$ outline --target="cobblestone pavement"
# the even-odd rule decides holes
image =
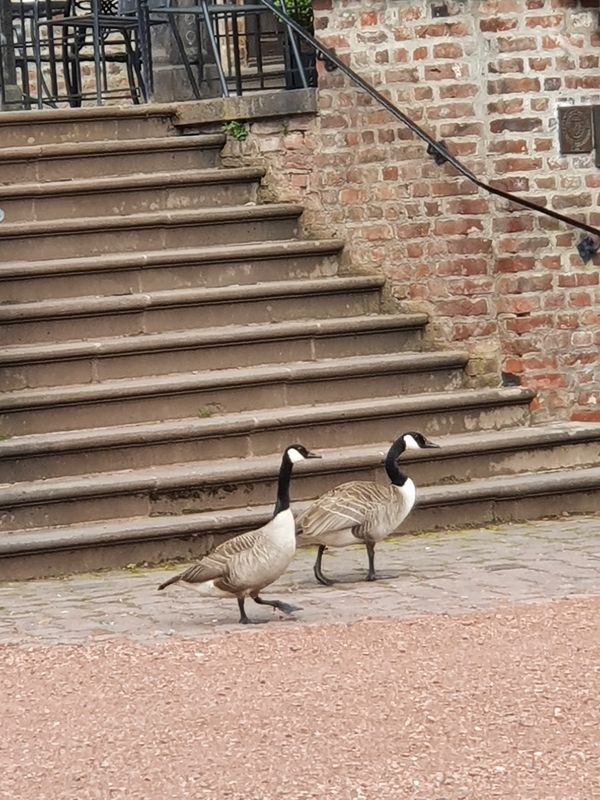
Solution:
[[[280,597],[303,607],[296,620],[310,624],[377,618],[407,618],[430,614],[458,614],[476,610],[570,596],[600,594],[600,516],[566,517],[557,519],[416,536],[401,537],[378,545],[376,556],[380,579],[377,583],[365,583],[366,553],[361,547],[331,551],[324,560],[324,572],[341,581],[331,588],[318,585],[311,574],[315,551],[300,550],[289,572],[264,592],[265,597]],[[147,643],[175,636],[198,637],[239,629],[236,604],[233,600],[206,598],[176,585],[158,594],[156,587],[170,571],[151,568],[79,575],[58,579],[0,584],[0,643],[78,643],[124,637]],[[248,602],[248,612],[255,618],[272,619],[271,611]],[[288,627],[294,622],[274,622]]]

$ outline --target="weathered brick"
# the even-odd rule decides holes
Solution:
[[[511,73],[515,72],[519,73],[523,72],[524,66],[524,60],[521,58],[512,58],[510,59],[502,59],[488,64],[488,70],[490,73],[497,74]]]
[[[491,94],[499,94],[503,95],[513,93],[519,93],[538,92],[540,89],[540,82],[538,78],[530,78],[526,77],[512,78],[505,77],[494,81],[488,81],[488,92]]]
[[[514,37],[499,37],[497,41],[497,46],[500,52],[513,52],[531,50],[537,50],[537,43],[534,37],[526,36],[518,36]]]
[[[533,28],[555,28],[559,27],[563,24],[564,18],[564,14],[555,14],[551,15],[546,15],[534,16],[526,18],[525,23],[526,27]]]
[[[543,127],[542,119],[535,117],[533,118],[515,118],[492,120],[489,125],[491,133],[514,132],[522,132],[538,130]]]
[[[433,57],[437,59],[458,59],[464,57],[464,50],[462,45],[451,42],[440,43],[433,46]]]
[[[491,32],[496,33],[511,30],[517,27],[519,21],[515,18],[497,17],[485,19],[480,20],[480,28],[482,32]]]

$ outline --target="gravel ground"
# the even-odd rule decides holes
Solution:
[[[5,645],[0,648],[0,705],[3,713],[0,746],[0,797],[7,800],[84,800],[88,798],[135,800],[174,800],[180,798],[210,798],[216,800],[300,800],[306,798],[341,800],[593,800],[600,796],[600,597],[587,597],[454,616],[432,615],[413,619],[369,620],[340,624],[308,625],[283,623],[212,634],[201,639],[177,638],[148,645],[121,638],[87,645]]]

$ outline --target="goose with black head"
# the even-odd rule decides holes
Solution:
[[[240,612],[240,623],[247,624],[255,621],[248,618],[245,609],[245,599],[250,596],[257,604],[268,605],[285,614],[290,614],[301,609],[278,600],[264,600],[260,595],[261,591],[280,577],[290,564],[296,549],[296,532],[294,518],[290,508],[289,489],[293,465],[303,460],[321,457],[299,444],[288,446],[284,451],[279,472],[277,498],[272,519],[260,528],[243,533],[221,544],[199,562],[161,584],[157,589],[162,590],[175,583],[199,589],[202,594],[218,593],[236,597]]]
[[[369,566],[366,581],[376,580],[374,558],[375,544],[393,533],[410,513],[416,501],[416,489],[412,480],[399,469],[397,461],[404,451],[440,447],[418,432],[409,432],[403,434],[392,443],[385,460],[385,468],[390,481],[388,485],[364,481],[353,481],[342,484],[320,496],[297,519],[298,536],[302,544],[318,544],[318,552],[314,567],[314,573],[317,580],[324,585],[330,585],[335,582],[322,574],[322,557],[327,547],[342,547],[360,543],[364,544],[367,550]]]

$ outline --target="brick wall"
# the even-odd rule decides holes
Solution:
[[[314,232],[335,232],[348,241],[347,259],[353,268],[384,271],[397,298],[411,308],[423,308],[432,315],[434,343],[469,347],[475,357],[472,368],[479,383],[497,383],[501,369],[539,390],[536,419],[564,417],[600,420],[600,309],[599,258],[585,266],[574,248],[581,235],[562,225],[483,194],[447,166],[438,167],[426,154],[424,145],[338,72],[320,74],[319,118],[292,123],[298,127],[283,129],[280,123],[261,123],[241,149],[266,157],[271,169],[271,188],[283,198],[300,198],[308,204],[307,222]],[[600,226],[600,172],[590,155],[560,156],[558,150],[557,106],[577,103],[600,103],[600,26],[597,0],[448,0],[448,17],[433,16],[434,0],[314,0],[317,35],[422,126],[446,144],[474,173],[500,186]]]

